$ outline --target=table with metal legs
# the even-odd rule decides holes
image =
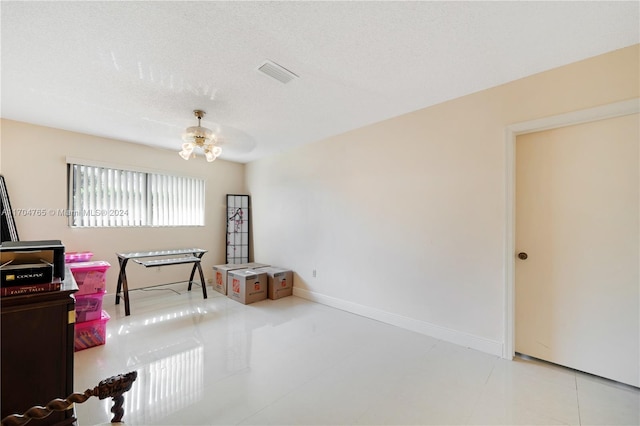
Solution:
[[[188,283],[188,289],[190,292],[192,285],[196,270],[199,272],[200,280],[204,299],[207,298],[206,284],[201,266],[201,258],[208,251],[203,249],[193,248],[177,249],[157,251],[146,251],[122,253],[116,253],[119,264],[119,270],[115,302],[117,306],[120,302],[121,293],[124,300],[126,316],[130,315],[129,289],[126,274],[126,267],[130,259],[146,267],[154,267],[192,263],[193,265]]]

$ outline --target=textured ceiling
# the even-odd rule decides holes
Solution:
[[[208,112],[202,124],[219,132],[224,142],[222,158],[243,163],[411,111],[639,42],[639,2],[180,2],[21,2],[2,1],[1,6],[1,116],[5,118],[177,150],[183,129],[198,123],[191,111],[200,108]],[[285,85],[256,71],[267,59],[276,62],[300,77]]]

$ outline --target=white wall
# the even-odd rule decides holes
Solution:
[[[113,265],[108,275],[108,291],[115,291],[117,251],[199,246],[209,250],[203,260],[206,277],[211,277],[211,266],[224,261],[224,194],[251,191],[255,260],[294,269],[296,294],[492,353],[502,354],[505,274],[506,190],[505,128],[511,124],[639,97],[639,49],[637,45],[359,129],[246,165],[217,161],[212,165],[201,159],[185,162],[171,151],[6,120],[1,120],[0,170],[6,178],[13,208],[66,208],[66,156],[76,157],[205,177],[207,181],[207,226],[180,228],[72,229],[62,217],[16,217],[21,239],[61,239],[69,251],[90,250]],[[131,287],[184,279],[185,272],[178,267],[162,268],[162,274],[132,266],[130,274]]]
[[[67,209],[67,156],[96,161],[198,177],[206,179],[206,214],[204,227],[152,228],[70,228],[65,217],[48,215],[44,217],[15,216],[20,240],[35,240],[58,239],[62,241],[67,251],[91,251],[95,253],[94,260],[106,260],[112,265],[107,274],[107,290],[114,294],[117,280],[117,251],[157,250],[198,246],[209,251],[203,258],[202,266],[206,279],[213,278],[212,266],[225,261],[226,202],[225,195],[229,193],[244,193],[244,165],[220,160],[208,164],[203,157],[185,161],[172,151],[8,120],[2,120],[0,169],[5,178],[13,209]],[[164,267],[146,270],[140,266],[132,264],[127,270],[130,288],[188,279],[190,265]],[[181,144],[178,138],[176,148]]]
[[[253,197],[255,260],[294,269],[295,294],[498,355],[502,354],[504,339],[505,288],[506,186],[505,130],[510,124],[588,108],[639,96],[639,46],[636,45],[346,133],[246,165],[247,186]]]

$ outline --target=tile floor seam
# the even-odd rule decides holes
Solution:
[[[574,379],[576,394],[576,400],[578,412],[578,422],[579,426],[582,426],[581,415],[580,403],[579,399],[578,380],[576,372],[574,372]]]
[[[498,359],[497,356],[492,365],[491,371],[490,371],[485,380],[484,383],[485,387],[488,383],[490,378],[494,371],[499,358]]]
[[[477,395],[465,420],[464,425],[472,425],[471,420],[476,409],[481,400],[483,393],[485,387],[487,387],[489,381],[494,371],[495,371],[496,365],[499,359],[497,356],[493,363],[491,370],[487,376],[483,385],[479,390]]]

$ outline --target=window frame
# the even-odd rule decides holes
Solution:
[[[183,227],[204,227],[206,218],[206,178],[199,176],[191,176],[158,170],[127,166],[96,161],[67,157],[67,206],[68,226],[72,228],[160,228]],[[122,219],[128,215],[128,206],[116,205],[105,206],[99,204],[100,200],[92,200],[95,204],[79,209],[76,200],[76,166],[106,169],[115,173],[132,173],[144,177],[144,187],[141,186],[142,196],[135,197],[140,203],[140,210],[144,212],[140,220],[140,224],[124,223]],[[78,216],[90,216],[89,223],[78,223]],[[181,208],[194,202],[197,206],[190,209]],[[131,183],[127,179],[128,190],[131,190]],[[151,188],[152,181],[156,182],[156,188]],[[189,188],[189,194],[184,193],[185,188]],[[179,215],[178,219],[174,219],[174,215]],[[110,222],[105,223],[105,219]]]

